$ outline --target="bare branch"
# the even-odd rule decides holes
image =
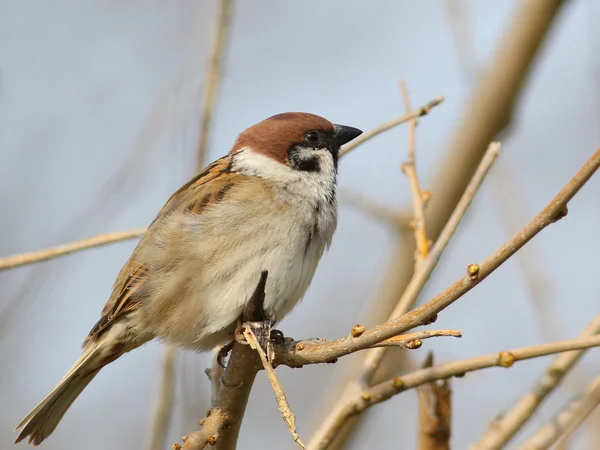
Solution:
[[[51,248],[38,251],[14,255],[4,258],[0,258],[0,271],[19,267],[25,265],[44,261],[67,255],[76,252],[89,249],[100,246],[141,237],[145,232],[147,228],[137,228],[137,229],[125,231],[103,234]]]
[[[426,216],[428,237],[435,242],[477,167],[489,142],[496,139],[509,123],[514,112],[519,103],[521,92],[534,66],[534,62],[545,38],[549,33],[562,5],[567,2],[561,0],[531,0],[519,3],[510,24],[499,43],[497,51],[486,71],[482,73],[477,87],[473,92],[462,118],[456,128],[450,149],[439,164],[440,169],[433,179],[432,194],[427,207]],[[370,320],[377,323],[387,318],[410,279],[415,245],[404,238],[387,272],[384,285],[374,305]],[[385,359],[378,373],[379,378],[390,376],[398,371],[404,360],[390,353]],[[348,436],[344,433],[336,438],[335,450],[341,450]],[[346,366],[343,376],[350,379],[356,377],[353,373],[361,369],[349,370]]]
[[[423,305],[396,319],[388,321],[365,331],[359,336],[352,335],[332,341],[317,342],[309,341],[302,343],[302,350],[295,348],[299,343],[292,348],[287,344],[288,352],[281,352],[277,359],[282,363],[293,367],[320,362],[327,362],[356,351],[364,349],[411,329],[431,322],[435,315],[447,307],[486,278],[537,234],[549,225],[559,220],[567,214],[566,205],[596,171],[600,165],[600,148],[591,157],[569,182],[534,219],[490,256],[480,264],[470,264],[466,274],[445,290]]]
[[[174,387],[174,372],[176,351],[171,346],[166,347],[163,359],[163,366],[161,383],[161,387],[156,407],[153,413],[153,423],[151,429],[151,433],[150,450],[163,450],[166,445],[166,438],[171,420],[171,414],[173,401]]]
[[[345,189],[340,189],[338,192],[338,199],[340,203],[348,205],[360,211],[373,219],[380,221],[393,226],[396,230],[404,226],[406,222],[405,217],[387,205],[378,202],[374,199],[369,198],[357,191],[352,191]]]
[[[345,405],[343,412],[327,430],[325,435],[321,436],[321,440],[309,445],[310,450],[322,450],[327,449],[348,418],[361,413],[368,408],[389,399],[394,396],[409,389],[415,388],[438,380],[442,380],[457,376],[462,377],[465,373],[492,367],[511,367],[515,362],[563,352],[600,346],[600,336],[596,336],[533,346],[509,351],[503,351],[489,355],[445,364],[434,367],[423,369],[385,381],[374,386],[356,393],[353,399]]]
[[[516,402],[517,403],[500,417],[491,422],[483,436],[470,448],[474,450],[490,450],[503,448],[525,424],[532,416],[540,405],[546,398],[561,382],[567,374],[581,358],[586,351],[582,350],[561,354],[551,363],[530,391]],[[600,313],[589,323],[582,333],[581,338],[592,336],[600,333]]]
[[[417,388],[417,393],[419,404],[418,441],[417,450],[450,450],[451,420],[451,388],[448,380],[441,380],[422,385]],[[433,355],[430,351],[423,365],[423,368],[429,368],[433,366]]]
[[[374,345],[373,347],[395,347],[413,349],[420,348],[423,340],[434,337],[440,337],[444,336],[462,338],[462,333],[458,330],[430,330],[432,331],[425,330],[396,336]]]
[[[256,352],[248,345],[235,342],[228,363],[221,380],[221,387],[212,401],[212,406],[206,418],[200,421],[201,430],[194,432],[183,438],[184,444],[181,448],[185,450],[198,450],[203,449],[208,445],[214,446],[215,450],[235,450],[243,417],[255,377],[262,365]],[[242,319],[244,322],[258,318],[264,302],[264,290],[268,274],[264,270],[253,294],[246,306]]]
[[[498,155],[500,147],[500,143],[491,143],[484,157],[447,223],[428,256],[413,275],[407,287],[390,317],[391,320],[397,319],[407,312],[417,299],[453,235],[465,214],[479,188]],[[384,355],[383,349],[369,351],[365,357],[360,377],[360,382],[365,385],[369,385]]]
[[[414,231],[416,245],[415,260],[415,268],[428,256],[429,244],[425,228],[425,203],[427,199],[421,188],[416,168],[415,145],[415,132],[417,124],[417,118],[411,118],[408,123],[408,150],[407,161],[402,164],[402,170],[408,177],[411,189],[414,218],[411,227]],[[405,106],[407,113],[411,108],[410,101],[405,82],[400,82],[400,88],[404,101]]]
[[[221,78],[221,68],[223,56],[225,49],[225,43],[229,29],[230,20],[232,5],[232,0],[221,0],[219,3],[219,11],[215,29],[210,58],[207,67],[205,82],[204,101],[202,109],[202,115],[198,148],[197,168],[197,172],[203,171],[210,136],[213,114]]]
[[[420,370],[380,383],[365,391],[370,394],[371,399],[366,403],[361,397],[361,409],[364,401],[365,408],[385,400],[400,392],[420,386],[424,384],[457,376],[462,377],[465,373],[493,367],[499,367],[510,368],[515,362],[554,354],[600,346],[600,336],[596,335],[589,337],[561,341],[506,351],[502,351],[488,355],[440,365],[435,367]]]
[[[440,104],[445,99],[441,96],[410,112],[389,121],[369,131],[364,133],[350,143],[344,146],[340,152],[340,157],[344,156],[366,141],[394,127],[407,122],[414,118],[426,115],[431,111],[431,109]]]
[[[600,403],[600,377],[596,377],[593,381],[582,395],[570,402],[561,409],[548,424],[542,427],[521,446],[518,448],[521,450],[539,450],[548,449],[564,437],[570,435],[594,410]]]
[[[276,400],[283,419],[293,439],[301,449],[306,449],[297,432],[295,421],[295,416],[291,410],[282,386],[275,373],[275,372],[264,351],[259,344],[256,337],[253,332],[249,327],[244,327],[243,334],[252,349],[257,351],[269,381],[275,394]]]
[[[432,320],[436,314],[451,304],[484,279],[544,228],[566,215],[566,204],[594,173],[600,165],[600,150],[597,150],[581,169],[559,193],[530,223],[482,263],[469,265],[467,275],[422,306],[408,313],[366,331],[358,337],[352,335],[348,337],[325,343],[296,343],[296,351],[282,355],[278,360],[289,358],[286,364],[299,366],[317,361],[330,361],[344,355],[370,346]],[[347,404],[344,400],[358,389],[350,383],[346,388],[340,401],[336,403],[331,413],[318,429],[309,444],[309,448],[326,448],[332,442],[327,439],[336,435],[331,431],[340,421],[340,417],[346,417]]]
[[[46,249],[33,252],[13,255],[4,258],[0,258],[0,271],[44,261],[76,252],[108,244],[141,237],[145,232],[147,228],[140,228],[136,229],[99,235],[82,240]],[[439,97],[434,100],[408,114],[406,114],[381,125],[370,131],[365,133],[344,148],[339,156],[342,156],[352,150],[358,145],[375,136],[396,126],[406,122],[412,118],[422,116],[428,114],[431,109],[443,101],[443,97]],[[205,152],[201,149],[207,144],[201,144],[200,147],[198,161],[201,166]],[[230,0],[222,0],[224,4],[232,1]],[[206,124],[204,124],[202,129],[206,129]]]

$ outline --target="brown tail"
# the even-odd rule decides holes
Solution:
[[[106,363],[111,362],[99,356],[96,348],[83,354],[48,396],[41,401],[17,426],[15,430],[21,430],[14,443],[18,443],[29,435],[29,442],[38,445],[52,433],[70,406]]]

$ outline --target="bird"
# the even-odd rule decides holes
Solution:
[[[324,251],[329,248],[337,225],[336,188],[340,147],[362,134],[361,129],[335,124],[320,116],[304,112],[288,112],[275,115],[253,125],[240,133],[230,152],[209,165],[200,173],[178,189],[167,201],[152,222],[118,275],[99,319],[83,342],[81,356],[56,386],[14,429],[19,432],[15,443],[29,437],[29,444],[38,445],[52,433],[70,406],[101,369],[124,354],[156,338],[171,345],[200,352],[207,351],[231,341],[237,324],[264,271],[269,274],[266,281],[264,307],[280,320],[294,308],[304,295],[311,282]]]

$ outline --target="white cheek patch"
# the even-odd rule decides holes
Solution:
[[[326,149],[299,149],[300,158],[316,159],[319,171],[299,170],[279,162],[268,156],[255,152],[249,147],[244,147],[234,155],[232,170],[249,175],[259,177],[279,183],[294,191],[298,196],[318,202],[324,201],[328,203],[335,202],[335,188],[337,172],[333,155]]]
[[[265,179],[270,179],[275,181],[288,182],[297,181],[299,178],[297,172],[290,167],[277,161],[270,157],[260,153],[254,152],[250,147],[244,147],[234,155],[233,160],[232,170],[249,175],[258,176]]]

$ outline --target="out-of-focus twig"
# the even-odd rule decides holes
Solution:
[[[420,107],[403,115],[389,121],[369,131],[364,133],[342,148],[340,152],[340,157],[344,156],[366,141],[394,127],[407,122],[414,118],[420,117],[428,114],[431,110],[433,108],[443,102],[444,97],[440,96]]]
[[[425,224],[425,203],[427,198],[421,189],[416,167],[415,144],[415,133],[417,122],[417,118],[411,118],[408,123],[408,143],[407,160],[402,165],[402,170],[407,176],[409,180],[412,197],[413,212],[414,216],[411,226],[414,232],[416,245],[415,260],[415,268],[428,256],[429,244],[426,233]],[[411,110],[410,98],[404,81],[399,84],[405,106],[407,113]]]
[[[570,435],[594,410],[600,403],[600,377],[596,377],[583,394],[566,405],[554,417],[551,421],[540,429],[519,447],[519,450],[543,450],[548,449],[564,437]]]
[[[415,302],[437,264],[450,240],[465,214],[475,195],[498,155],[500,147],[499,143],[491,143],[484,157],[447,223],[439,238],[431,249],[427,258],[413,275],[396,306],[390,315],[390,319],[396,319],[406,313]],[[317,431],[312,442],[320,440],[319,436],[325,433],[330,424],[334,423],[345,408],[345,404],[357,391],[370,385],[373,381],[376,372],[380,366],[385,353],[383,348],[379,348],[368,351],[358,372],[357,378],[349,381],[338,399],[333,401],[334,406],[328,412]]]
[[[556,305],[555,290],[552,285],[552,281],[541,253],[539,243],[534,242],[517,255],[518,272],[528,292],[528,296],[535,313],[536,322],[546,340],[561,338],[561,332],[564,325],[556,313]],[[505,160],[499,162],[491,179],[492,192],[495,196],[501,220],[505,227],[510,232],[517,228],[526,215],[523,203],[522,188],[512,169]]]
[[[397,229],[404,226],[406,222],[405,217],[387,205],[378,202],[374,199],[368,198],[359,192],[345,189],[340,189],[338,193],[338,199],[340,203],[348,205],[367,215],[367,216],[391,226]]]
[[[475,79],[477,72],[475,53],[473,47],[473,41],[469,31],[468,8],[467,1],[463,0],[445,0],[445,11],[447,15],[458,62],[466,81],[470,82]]]
[[[587,337],[549,343],[507,351],[503,351],[488,355],[444,364],[419,370],[378,384],[364,391],[369,396],[360,396],[359,411],[363,406],[367,407],[385,400],[398,393],[437,380],[441,380],[456,376],[461,376],[465,373],[492,367],[511,367],[515,362],[560,353],[600,346],[600,335],[595,335]],[[363,397],[369,397],[368,401]]]
[[[457,376],[461,377],[466,373],[492,367],[511,367],[515,362],[574,350],[578,350],[600,346],[600,336],[596,336],[563,341],[496,353],[422,369],[405,375],[392,378],[367,389],[356,392],[353,399],[346,404],[342,413],[322,437],[321,441],[316,441],[307,447],[311,450],[327,450],[333,439],[344,425],[348,417],[359,414],[374,405],[383,402],[400,393],[438,380],[442,380]]]
[[[439,312],[455,301],[484,279],[544,228],[565,216],[567,212],[567,203],[596,171],[600,165],[600,148],[592,156],[550,203],[527,225],[509,240],[492,255],[480,264],[472,264],[468,266],[467,275],[428,302],[406,314],[365,331],[358,337],[353,335],[333,341],[316,344],[308,342],[301,347],[307,352],[296,352],[293,359],[295,365],[304,365],[315,359],[326,361],[367,347],[418,326],[428,323]],[[335,404],[332,412],[317,430],[309,444],[309,448],[322,449],[329,448],[334,437],[338,435],[342,424],[346,422],[348,401],[343,398]],[[353,394],[351,388],[346,388],[346,394]],[[306,355],[302,358],[296,359],[302,353]]]
[[[221,69],[223,56],[229,28],[232,4],[232,0],[220,0],[218,15],[216,20],[215,29],[210,55],[206,70],[204,95],[201,116],[200,130],[197,153],[196,171],[199,172],[203,170],[208,149],[213,117],[221,78]],[[173,411],[173,397],[169,396],[170,404],[162,403],[162,410],[157,409],[152,428],[152,432],[156,442],[165,442],[168,428],[163,422],[170,423],[171,416]],[[161,391],[174,391],[174,377],[166,375],[174,371],[174,357],[176,350],[170,346],[166,351],[166,355],[163,365],[163,382]],[[163,435],[159,436],[157,430],[163,430]]]
[[[417,388],[417,393],[419,404],[419,413],[417,447],[418,450],[450,450],[451,422],[451,390],[449,380],[436,380],[436,381],[422,385]],[[433,355],[430,351],[423,365],[423,369],[433,367]]]
[[[472,446],[472,450],[498,450],[504,447],[527,422],[546,398],[561,382],[566,375],[571,370],[584,354],[584,350],[560,354],[547,368],[531,390],[517,401],[514,406],[504,413],[498,418],[492,421],[485,432],[477,442]],[[581,334],[582,339],[600,333],[600,313],[588,324]]]
[[[153,425],[151,429],[151,433],[150,450],[163,450],[166,446],[166,438],[171,420],[171,415],[174,393],[174,372],[176,352],[173,347],[168,346],[165,350],[163,358],[163,366],[161,384],[157,404],[153,412]]]
[[[0,258],[0,271],[14,268],[51,259],[87,249],[121,241],[140,237],[146,231],[145,227],[132,230],[124,231],[99,235],[82,240],[34,252],[13,255],[5,258]],[[342,156],[352,150],[358,145],[373,137],[398,125],[406,122],[412,118],[425,115],[434,107],[443,101],[442,96],[415,110],[391,121],[381,125],[370,131],[365,133],[344,148],[340,155]],[[204,154],[199,155],[198,161],[203,161]]]
[[[206,71],[204,97],[203,101],[200,131],[198,147],[197,172],[200,172],[204,167],[204,162],[208,147],[215,104],[217,99],[221,75],[222,62],[225,51],[227,36],[229,29],[231,12],[233,0],[220,0],[219,5],[219,10],[215,28],[211,52]]]
[[[427,237],[435,242],[482,158],[487,146],[510,122],[512,115],[519,103],[520,95],[542,44],[557,16],[561,5],[567,2],[560,0],[530,0],[525,2],[518,2],[518,7],[488,67],[482,74],[477,87],[473,92],[460,124],[456,129],[449,151],[440,162],[439,170],[434,178],[426,213]],[[370,322],[377,323],[388,318],[410,279],[415,247],[413,242],[403,239],[385,277],[385,281],[373,307]],[[388,354],[384,360],[377,374],[377,379],[385,379],[398,371],[403,360],[396,354]],[[340,450],[349,437],[345,431],[337,437],[333,449]],[[360,368],[356,366],[351,368],[345,367],[343,377],[347,379],[354,379]],[[356,428],[355,423],[346,429]]]
[[[44,261],[67,255],[76,252],[126,240],[139,238],[146,230],[146,228],[136,228],[138,229],[103,234],[65,244],[59,246],[38,251],[14,255],[4,258],[0,258],[0,270],[11,269],[25,265]]]

